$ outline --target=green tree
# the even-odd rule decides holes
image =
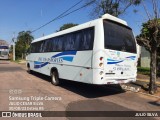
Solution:
[[[117,17],[118,16],[122,14],[131,6],[136,6],[140,4],[142,0],[88,0],[87,3],[92,1],[94,1],[92,12],[90,13],[92,17],[95,16],[93,17],[98,17],[102,16],[102,15],[107,13]]]
[[[57,29],[57,32],[60,31],[73,27],[79,25],[77,24],[72,23],[69,23],[62,25],[58,31]]]
[[[31,34],[31,32],[29,31],[21,31],[23,32],[19,32],[18,35],[16,44],[15,48],[17,49],[15,49],[16,53],[16,58],[24,58],[25,53],[29,47],[31,43],[34,38]]]
[[[149,19],[147,22],[142,24],[141,34],[137,36],[137,40],[138,44],[139,44],[145,47],[150,53],[151,60],[150,65],[151,69],[150,70],[150,77],[149,90],[150,94],[154,94],[157,90],[156,80],[157,70],[157,58],[158,54],[160,54],[158,49],[160,46],[160,18],[157,17],[159,16],[158,13],[159,13],[158,2],[157,0],[152,0],[153,12],[152,18],[151,20],[151,16],[147,10],[145,6],[144,7],[146,12]]]

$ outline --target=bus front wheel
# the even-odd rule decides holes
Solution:
[[[53,85],[58,86],[60,84],[58,74],[56,71],[53,71],[51,75],[51,81]]]
[[[32,74],[32,69],[31,71],[30,66],[31,65],[27,64],[27,72],[30,74]]]

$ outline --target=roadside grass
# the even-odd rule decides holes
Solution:
[[[137,67],[137,70],[139,74],[148,75],[150,75],[150,68],[144,67]]]
[[[9,60],[12,62],[19,63],[20,61],[20,59],[16,59],[15,61],[13,60]]]
[[[147,75],[150,76],[150,68],[144,67],[137,67],[137,70],[139,74]],[[157,76],[159,76],[160,78],[160,71],[157,70]]]
[[[26,61],[21,59],[16,59],[15,61],[12,59],[9,61],[14,62],[19,64],[22,63],[24,61]]]

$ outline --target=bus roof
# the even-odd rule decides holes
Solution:
[[[101,17],[101,18],[90,21],[79,25],[75,26],[71,28],[69,28],[65,30],[60,31],[46,36],[41,37],[32,41],[32,43],[37,42],[39,41],[48,39],[54,37],[65,34],[79,30],[94,26],[96,25],[96,23],[102,20],[106,19],[107,21],[107,19],[113,21],[120,23],[126,26],[128,26],[126,21],[123,20],[113,16],[109,14],[106,14]]]

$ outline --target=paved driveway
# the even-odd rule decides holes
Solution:
[[[46,76],[37,73],[31,74],[27,74],[25,66],[14,63],[7,61],[0,61],[0,111],[11,111],[11,110],[15,111],[19,109],[26,109],[26,107],[34,109],[37,111],[39,110],[42,111],[122,111],[127,114],[128,113],[124,111],[160,111],[160,105],[158,104],[159,100],[156,98],[151,97],[135,93],[122,91],[119,86],[96,86],[85,84],[74,82],[63,80],[63,84],[60,86],[53,86],[50,82],[50,78]],[[59,117],[53,117],[58,120],[61,119],[78,120],[83,119],[79,117],[70,117],[64,118],[66,117],[57,118]],[[106,120],[106,117],[95,117],[91,119],[102,120],[100,119]],[[120,117],[110,118],[111,119],[117,119],[128,120],[129,118]],[[129,119],[142,119],[146,120],[146,117],[134,118]],[[82,117],[84,119],[88,120],[92,118],[87,117]],[[43,119],[53,119],[52,117],[48,118],[40,118]],[[147,119],[159,119],[157,118],[151,118],[151,117]],[[30,100],[27,101],[28,96]],[[40,99],[43,98],[43,100]],[[32,95],[32,100],[31,98]],[[92,113],[87,113],[90,114]],[[27,118],[22,118],[25,119]]]

